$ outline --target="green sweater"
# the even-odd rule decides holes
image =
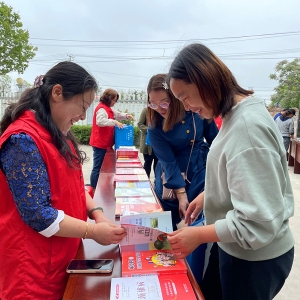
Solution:
[[[256,97],[248,97],[236,105],[224,119],[221,129],[211,146],[207,161],[204,208],[207,224],[215,224],[217,234],[220,240],[219,246],[227,253],[241,259],[256,261],[275,258],[285,253],[293,247],[294,239],[289,226],[289,218],[293,216],[294,210],[294,199],[287,167],[286,154],[282,141],[282,137],[277,126],[264,105],[263,101]]]

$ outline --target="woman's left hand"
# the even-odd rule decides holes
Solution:
[[[188,202],[187,195],[185,194],[178,194],[177,196],[179,204],[179,215],[181,219],[185,217],[186,211],[189,205],[189,200]]]
[[[201,242],[198,237],[199,237],[199,228],[195,227],[185,227],[171,233],[168,233],[168,240],[176,258],[184,258],[187,256],[197,248],[201,243]]]

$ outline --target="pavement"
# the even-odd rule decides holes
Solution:
[[[295,202],[295,211],[294,215],[290,220],[290,226],[295,238],[295,254],[293,266],[289,277],[288,277],[284,286],[277,296],[273,299],[278,300],[283,300],[300,299],[300,207],[297,202],[300,201],[300,174],[294,174],[293,167],[288,167],[290,179],[292,184]],[[82,145],[79,147],[84,151],[85,151],[90,161],[83,163],[83,171],[85,183],[90,183],[90,174],[92,170],[93,159],[93,155],[92,146]],[[153,171],[150,176],[150,179],[153,183],[154,176]],[[143,163],[143,157],[141,154],[140,159]]]

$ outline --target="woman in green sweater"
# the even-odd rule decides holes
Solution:
[[[207,160],[205,191],[192,201],[186,213],[186,223],[191,223],[203,207],[206,218],[206,226],[198,227],[186,227],[169,235],[169,241],[177,258],[184,258],[202,243],[213,243],[210,259],[201,287],[206,300],[226,299],[230,300],[239,299],[273,299],[282,287],[291,270],[294,254],[294,239],[289,226],[289,219],[294,214],[294,199],[287,166],[286,154],[278,127],[266,109],[262,100],[253,95],[253,91],[243,89],[223,62],[206,47],[200,44],[193,44],[184,48],[175,59],[169,71],[170,87],[173,93],[184,105],[186,109],[196,112],[207,120],[221,115],[223,123],[219,133],[212,143]]]

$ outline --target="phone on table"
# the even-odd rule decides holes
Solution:
[[[71,261],[66,270],[67,273],[112,273],[114,261],[111,259],[75,259]]]

